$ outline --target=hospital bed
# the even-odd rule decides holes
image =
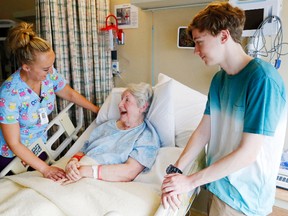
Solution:
[[[175,213],[172,209],[164,209],[161,203],[161,184],[165,174],[165,170],[168,165],[175,162],[180,155],[190,136],[200,122],[206,104],[206,96],[194,90],[163,74],[159,74],[158,82],[154,89],[154,97],[147,116],[158,132],[161,140],[161,146],[155,163],[149,172],[139,174],[133,182],[108,182],[85,178],[75,183],[64,186],[44,178],[37,171],[26,172],[28,167],[24,167],[19,159],[15,158],[6,169],[1,172],[0,187],[1,194],[0,199],[0,215],[96,215],[127,216],[132,215],[176,216],[185,215],[198,192],[198,188],[182,196],[182,205]],[[71,156],[77,152],[88,138],[90,133],[96,126],[109,119],[117,119],[119,115],[117,105],[125,88],[114,88],[103,104],[97,117],[79,137],[78,134],[82,127],[81,116],[75,127],[68,115],[73,104],[69,104],[58,116],[49,123],[48,130],[56,125],[57,130],[49,139],[45,145],[40,141],[34,143],[30,148],[36,154],[47,153],[47,158],[46,162],[63,168]],[[201,152],[198,157],[189,167],[184,170],[184,174],[191,174],[205,167],[205,153]],[[63,135],[62,142],[55,147],[53,143]],[[82,115],[82,108],[77,108],[77,115]],[[9,171],[18,175],[5,176]],[[90,163],[89,158],[84,157],[85,163]]]

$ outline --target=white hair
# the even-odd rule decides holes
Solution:
[[[144,116],[145,115],[148,113],[153,97],[153,90],[150,84],[142,82],[138,84],[129,84],[126,90],[127,91],[128,91],[136,98],[138,107],[143,107],[146,103],[148,104],[147,108],[144,112]]]

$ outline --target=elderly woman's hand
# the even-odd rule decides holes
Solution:
[[[74,181],[78,181],[82,177],[79,170],[80,166],[80,164],[77,159],[73,158],[71,159],[70,159],[65,168],[66,176],[68,180]]]

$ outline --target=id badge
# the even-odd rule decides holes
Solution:
[[[45,108],[39,108],[38,111],[39,116],[41,125],[43,125],[49,123],[49,121],[46,110]]]

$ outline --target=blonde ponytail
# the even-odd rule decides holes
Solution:
[[[26,64],[28,64],[34,61],[35,57],[35,52],[47,52],[51,50],[51,45],[45,40],[37,36],[35,32],[33,30],[33,24],[30,24],[25,22],[21,22],[16,26],[9,31],[6,41],[7,50],[9,55],[11,55],[15,56],[17,60],[19,65]]]

